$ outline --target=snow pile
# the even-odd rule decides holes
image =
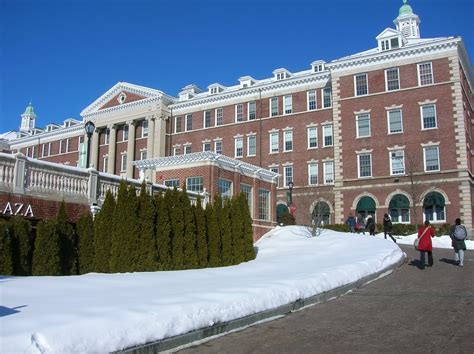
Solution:
[[[452,242],[451,238],[447,235],[432,238],[432,244],[434,248],[439,248],[452,249]],[[413,245],[414,241],[417,237],[417,233],[405,236],[394,236],[398,244],[409,245]],[[474,250],[474,240],[466,240],[465,242],[467,250]],[[384,233],[375,234],[377,238],[384,238]],[[390,239],[387,235],[387,239],[390,240]]]
[[[0,277],[1,304],[0,309],[0,352],[5,353],[73,353],[108,352],[172,336],[276,307],[338,287],[379,271],[398,262],[405,255],[396,244],[378,238],[328,231],[324,231],[320,237],[311,237],[307,228],[294,226],[275,229],[257,243],[258,253],[256,260],[231,267],[194,270],[147,273],[103,274],[92,273],[80,276],[60,277]]]

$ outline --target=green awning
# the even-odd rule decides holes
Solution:
[[[276,208],[277,218],[278,218],[285,213],[288,212],[288,207],[286,205],[282,204],[278,204]]]
[[[445,205],[445,200],[443,196],[439,193],[435,192],[429,192],[424,199],[423,203],[423,207],[432,207],[430,206],[444,207]]]
[[[357,205],[356,210],[357,212],[362,211],[374,211],[376,210],[376,206],[375,202],[372,198],[365,196],[360,199]]]
[[[391,200],[389,204],[389,209],[409,209],[409,201],[407,197],[401,194],[396,194]]]
[[[330,215],[330,209],[327,203],[323,202],[318,202],[315,206],[313,210],[313,215],[318,215],[322,216],[326,215]]]

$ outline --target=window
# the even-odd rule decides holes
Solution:
[[[256,118],[256,102],[254,101],[248,103],[248,120],[255,120]]]
[[[215,111],[215,125],[218,126],[222,125],[223,123],[223,109],[221,108],[217,108]]]
[[[218,191],[220,195],[223,202],[224,202],[225,199],[231,199],[232,197],[232,182],[228,180],[222,179],[218,179]]]
[[[204,142],[203,145],[203,151],[211,151],[211,143],[209,142]]]
[[[310,127],[308,128],[307,129],[307,135],[308,145],[308,149],[315,148],[317,148],[317,128],[315,127]]]
[[[399,133],[403,132],[402,115],[402,113],[400,109],[395,109],[397,110],[390,110],[387,112],[388,126],[388,133],[391,134]]]
[[[147,137],[148,135],[148,120],[144,120],[141,122],[142,132],[141,137],[144,138],[142,137]]]
[[[333,129],[332,125],[324,125],[323,128],[323,147],[332,146],[333,144]]]
[[[311,90],[307,92],[307,109],[310,110],[314,110],[317,108],[316,103],[316,92],[315,90]]]
[[[186,179],[186,189],[192,191],[199,192],[203,192],[203,177],[201,176],[197,176],[199,177],[190,177]]]
[[[178,147],[174,147],[173,150],[173,155],[176,156],[181,154],[181,149],[178,145]]]
[[[60,140],[60,154],[62,154],[66,153],[66,149],[67,141],[65,140]]]
[[[175,118],[175,133],[179,133],[183,131],[182,121],[182,117],[180,116],[176,117]]]
[[[368,93],[368,87],[367,74],[360,74],[354,76],[355,88],[355,96],[367,95]]]
[[[222,141],[218,140],[220,141],[215,141],[214,145],[214,149],[215,153],[220,154],[222,154]]]
[[[356,116],[356,124],[357,138],[369,137],[371,136],[370,123],[370,115],[368,114],[360,114]]]
[[[392,151],[388,154],[390,154],[390,171],[391,175],[398,175],[405,174],[404,157],[404,151],[402,150],[398,150],[396,151]]]
[[[234,142],[235,144],[235,157],[242,157],[243,155],[243,138],[235,138]]]
[[[382,51],[384,51],[390,49],[389,46],[389,41],[387,38],[386,40],[382,40],[381,43]]]
[[[324,184],[333,184],[334,182],[334,162],[332,161],[326,161],[328,162],[324,162],[323,166],[324,180]]]
[[[279,152],[279,133],[277,132],[273,133],[270,133],[270,153],[275,153]]]
[[[424,160],[425,172],[435,171],[439,171],[440,170],[439,157],[439,147],[437,146],[434,146],[430,147],[426,147],[423,149],[424,153]]]
[[[356,157],[358,157],[358,169],[359,173],[358,178],[371,177],[372,175],[371,156],[370,152],[369,154],[360,154]]]
[[[211,111],[209,110],[205,111],[204,112],[204,118],[203,127],[206,128],[210,127],[211,125]]]
[[[46,143],[42,145],[42,157],[47,157],[51,155],[51,143]]]
[[[437,192],[429,192],[425,197],[423,201],[423,211],[425,216],[425,220],[436,221],[446,221],[445,212],[445,199],[443,195]]]
[[[252,194],[252,187],[248,185],[244,184],[240,184],[240,190],[245,196],[248,203],[249,211],[250,211],[250,215],[252,215],[252,199],[253,201]]]
[[[422,129],[432,129],[437,128],[436,109],[435,104],[430,104],[432,105],[425,105],[421,106],[422,124]]]
[[[256,136],[254,135],[247,137],[247,156],[256,156]]]
[[[110,129],[107,128],[105,131],[104,136],[104,144],[107,145],[109,144],[110,138]]]
[[[126,171],[127,165],[127,154],[125,153],[121,155],[121,164],[120,171],[122,172]]]
[[[179,179],[169,179],[164,181],[165,186],[169,187],[170,188],[175,188],[173,187],[179,188]]]
[[[237,104],[235,107],[235,122],[242,122],[243,120],[243,105],[241,104]]]
[[[325,88],[322,90],[323,94],[323,108],[330,108],[332,105],[332,99],[331,88]]]
[[[268,169],[272,172],[279,174],[279,168],[277,167],[271,167]],[[280,187],[280,176],[278,176],[277,181],[277,187]]]
[[[146,160],[147,158],[147,150],[144,150],[140,151],[140,160]]]
[[[292,97],[291,95],[287,95],[285,96],[284,97],[284,114],[291,114],[292,112]]]
[[[184,146],[184,154],[188,154],[192,153],[192,145],[188,145]]]
[[[270,107],[271,117],[279,115],[278,114],[278,98],[276,97],[272,97],[270,100]]]
[[[309,164],[308,165],[308,185],[317,185],[318,183],[318,164],[316,163],[311,163]]]
[[[258,218],[261,220],[270,220],[270,192],[267,190],[263,189],[259,189],[259,209],[258,207],[259,213]]]
[[[292,151],[293,149],[293,132],[291,131],[284,131],[284,152]]]
[[[127,141],[129,136],[129,125],[124,125],[123,128],[123,141]]]
[[[433,84],[432,63],[430,62],[425,62],[427,63],[422,63],[418,64],[418,82],[420,86],[426,85]]]
[[[293,182],[293,166],[285,166],[284,169],[284,186],[287,187],[289,186],[289,182]]]
[[[186,124],[185,129],[187,131],[191,131],[193,129],[192,126],[193,117],[192,114],[188,114],[187,116],[186,114],[186,121],[185,126]]]
[[[386,86],[386,90],[389,91],[398,90],[400,89],[399,74],[399,69],[397,68],[392,68],[385,70]]]
[[[381,40],[381,47],[382,51],[399,48],[399,42],[398,38],[389,38],[391,39],[387,39]]]
[[[102,172],[107,173],[108,163],[108,157],[107,156],[103,157],[103,159]]]

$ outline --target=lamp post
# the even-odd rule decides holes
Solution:
[[[89,168],[90,147],[91,142],[91,138],[95,128],[95,126],[93,122],[89,120],[89,121],[86,122],[84,127],[88,140],[87,144],[86,163],[86,168]]]

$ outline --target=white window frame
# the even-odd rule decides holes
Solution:
[[[149,129],[149,123],[146,119],[141,122],[142,131],[141,132],[141,137],[143,138],[148,137]]]
[[[105,131],[104,136],[104,145],[108,145],[110,140],[110,130],[108,127]]]
[[[174,125],[174,131],[175,133],[179,133],[183,132],[183,123],[182,116],[176,116],[174,120],[175,120]],[[178,132],[178,129],[178,120],[180,123],[180,128]]]
[[[240,103],[235,105],[235,122],[243,122],[244,117],[243,110],[243,104]]]
[[[390,175],[393,176],[401,175],[405,175],[406,171],[405,160],[405,155],[404,150],[391,150],[393,151],[389,151],[389,157],[390,171]],[[402,153],[401,154],[403,168],[403,172],[394,172],[394,165],[393,167],[394,158],[400,157],[398,156],[393,156],[393,154],[398,154]]]
[[[308,185],[310,186],[314,186],[318,185],[319,181],[318,170],[318,163],[308,163]],[[316,180],[316,183],[314,183],[310,180],[313,179],[310,177],[315,176]],[[312,174],[312,168],[314,173],[315,172],[316,173]]]
[[[331,124],[327,124],[322,126],[323,134],[323,147],[330,147],[334,145],[334,140],[333,125]],[[331,136],[331,144],[326,144],[326,137],[328,137]],[[326,134],[327,130],[330,130],[331,134],[329,135]]]
[[[203,192],[204,188],[203,176],[193,176],[191,177],[186,178],[186,190],[194,191],[199,192]],[[193,182],[196,181],[199,183],[190,183],[191,179]],[[195,186],[200,186],[200,188],[196,188]],[[188,188],[191,187],[193,188]]]
[[[388,134],[390,135],[397,134],[401,134],[404,132],[403,125],[403,114],[402,109],[391,109],[387,111],[387,122]],[[393,113],[397,111],[401,112],[400,113],[400,122],[401,130],[399,131],[391,131],[391,124],[390,113]]]
[[[215,126],[219,126],[223,125],[223,108],[221,107],[215,109]]]
[[[294,169],[293,165],[286,165],[285,167],[284,165],[283,171],[284,187],[288,187],[288,183],[290,182],[294,182]]]
[[[143,150],[141,150],[140,153],[140,160],[146,160],[147,158],[147,150],[145,149]]]
[[[279,174],[279,167],[275,166],[271,167],[269,167],[269,170],[272,172]],[[280,187],[281,185],[281,178],[280,174],[277,178],[277,187]]]
[[[260,188],[258,192],[258,216],[259,220],[263,220],[268,221],[271,219],[271,213],[270,209],[271,201],[271,192],[268,190]],[[265,203],[263,206],[263,198],[263,194],[265,197]],[[263,215],[264,217],[261,216]]]
[[[103,163],[102,170],[103,173],[107,173],[108,163],[108,161],[109,157],[107,156],[103,156],[103,161],[102,159]]]
[[[129,126],[130,125],[126,124],[123,126],[122,135],[122,141],[128,141],[129,137]],[[133,124],[132,127],[134,127]]]
[[[241,158],[243,157],[244,149],[243,145],[244,140],[243,137],[236,137],[238,138],[234,138],[234,157],[237,158]],[[240,151],[240,155],[239,153]]]
[[[257,156],[257,148],[256,143],[257,145],[256,136],[257,135],[249,135],[251,136],[247,136],[247,157]],[[252,143],[251,145],[251,140],[255,141],[254,142],[253,146],[254,150],[253,154],[251,151]]]
[[[357,155],[357,164],[358,178],[362,179],[367,178],[371,178],[373,175],[373,169],[372,154],[370,153],[360,153],[358,154]],[[361,160],[360,162],[362,156],[369,156],[370,160],[370,175],[361,176]]]
[[[192,153],[192,145],[190,144],[186,144],[188,145],[184,145],[184,149],[183,153],[186,154],[184,155]]]
[[[211,151],[211,142],[203,142],[202,145],[202,151]],[[208,147],[208,149],[205,148]]]
[[[218,178],[218,191],[220,195],[222,201],[224,201],[224,199],[232,199],[233,193],[233,185],[232,181],[224,178]],[[225,184],[226,190],[227,188],[227,193],[222,192],[221,186],[222,187],[224,186],[221,184]]]
[[[255,120],[257,118],[256,115],[256,101],[251,101],[249,102],[248,103],[248,120]],[[253,105],[253,109],[251,108]],[[253,113],[253,118],[252,116]]]
[[[369,90],[368,75],[367,73],[361,73],[359,74],[355,74],[354,77],[354,96],[356,97],[365,96],[369,94]],[[365,81],[366,91],[367,92],[358,94],[357,79],[359,77],[365,77]]]
[[[421,130],[427,130],[438,129],[437,112],[436,104],[434,103],[430,103],[432,104],[426,104],[420,105],[420,109],[421,125]],[[433,106],[434,114],[435,126],[426,128],[425,125],[424,117],[423,108],[430,107],[428,106]]]
[[[283,98],[283,113],[284,115],[291,114],[293,113],[292,104],[292,96],[291,94],[289,95],[284,95]]]
[[[222,154],[222,140],[218,140],[214,142],[214,152],[218,154]]]
[[[207,128],[211,127],[212,122],[211,111],[212,110],[205,110],[203,113],[203,128]]]
[[[181,154],[181,148],[180,146],[176,146],[174,147],[173,148],[173,156],[177,156]]]
[[[438,172],[441,170],[440,165],[440,155],[439,146],[437,145],[429,145],[431,146],[427,146],[423,147],[423,156],[424,168],[424,172]],[[428,170],[427,171],[426,149],[436,149],[437,153],[437,163],[438,169]]]
[[[307,109],[308,111],[312,111],[317,109],[317,105],[316,90],[311,90],[307,91]],[[313,106],[315,107],[312,107]]]
[[[277,132],[273,132],[269,134],[269,148],[270,154],[278,153],[279,151],[279,133]],[[274,148],[273,143],[274,143],[273,138],[276,137],[276,149],[272,149]]]
[[[356,117],[356,137],[359,138],[366,138],[371,137],[371,120],[370,113],[363,113],[361,114],[357,114]],[[368,123],[368,134],[366,135],[361,135],[360,126],[360,122],[362,117],[367,117]]]
[[[193,122],[192,124],[193,116],[192,114],[186,114],[185,117],[185,132],[192,131],[193,127],[192,128]]]
[[[331,108],[332,106],[332,90],[330,87],[326,87],[326,88],[321,89],[321,94],[322,108]],[[329,101],[329,105],[327,105],[326,98],[326,92],[328,92]]]
[[[252,217],[253,219],[253,187],[250,185],[244,183],[240,183],[240,192],[244,194],[246,197],[248,204],[250,214]],[[247,191],[244,191],[244,189],[247,189]]]
[[[279,115],[278,108],[278,97],[271,97],[269,100],[269,109],[270,117],[278,116]],[[273,104],[275,101],[276,106],[274,107],[273,106]],[[273,109],[274,108],[276,109],[275,113],[273,110]]]
[[[67,146],[66,139],[62,139],[61,141],[60,139],[60,143],[59,152],[61,154],[65,154],[67,151]]]
[[[434,83],[434,78],[433,67],[432,62],[423,62],[417,64],[417,70],[418,82],[418,86],[422,86],[431,85]],[[431,79],[429,83],[424,83],[420,82],[422,81],[421,75],[420,68],[422,65],[426,65],[429,64],[430,69],[430,73]],[[424,75],[426,75],[425,73]]]
[[[400,81],[399,68],[397,67],[392,67],[394,68],[389,68],[385,70],[385,88],[387,92],[395,91],[400,90]],[[389,89],[388,72],[395,70],[396,70],[397,74],[397,86],[399,87],[395,88]]]
[[[127,168],[127,153],[122,153],[121,155],[121,159],[120,172],[125,172]]]
[[[287,130],[283,132],[284,137],[283,140],[283,152],[288,152],[293,151],[294,146],[293,141],[293,131],[291,130]],[[291,143],[291,149],[287,149],[287,142],[290,143]],[[290,138],[292,139],[289,139]]]
[[[325,161],[323,164],[323,168],[324,184],[326,185],[330,185],[334,184],[334,161]],[[328,174],[329,170],[330,170],[331,174],[330,178],[327,177],[329,176]],[[329,166],[331,166],[331,168],[329,169]]]
[[[307,130],[307,149],[317,149],[318,147],[318,142],[317,127],[308,127]],[[311,146],[311,132],[313,132],[314,130],[314,137],[316,141],[315,144],[315,146]]]

